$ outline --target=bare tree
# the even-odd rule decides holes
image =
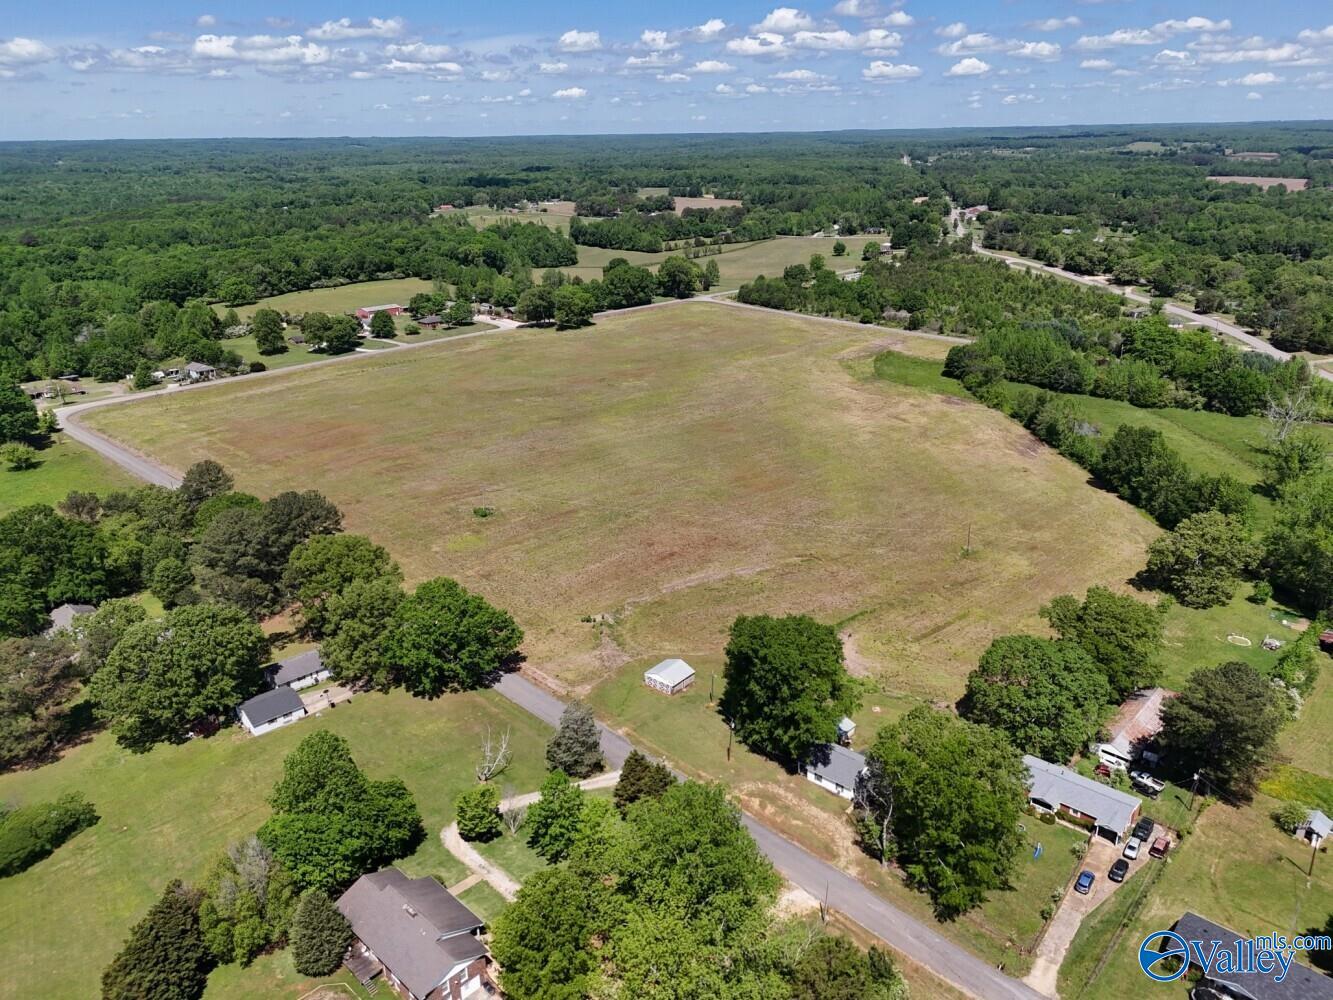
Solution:
[[[1268,396],[1265,413],[1268,424],[1267,435],[1272,443],[1279,443],[1286,439],[1298,426],[1309,422],[1315,417],[1316,405],[1308,383],[1303,383],[1292,389],[1276,389]]]
[[[527,816],[527,807],[520,805],[514,805],[507,808],[502,808],[501,818],[504,825],[511,835],[516,833],[522,826]],[[511,785],[506,785],[502,797],[502,804],[514,800],[514,790]]]
[[[489,781],[501,774],[510,764],[513,756],[510,747],[510,731],[507,727],[501,736],[497,739],[488,725],[481,749],[481,758],[474,770],[478,781],[484,783]]]

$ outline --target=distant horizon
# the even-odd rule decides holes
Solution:
[[[995,131],[1022,134],[1088,129],[1215,128],[1265,126],[1283,127],[1327,125],[1333,133],[1333,117],[1325,118],[1206,120],[1121,121],[1032,124],[983,123],[964,125],[865,128],[861,127],[834,128],[726,129],[668,132],[611,131],[481,134],[377,134],[267,135],[198,135],[128,136],[0,139],[0,145],[185,142],[258,142],[383,141],[404,142],[442,140],[484,141],[493,140],[608,138],[665,138],[771,136],[787,135],[908,134]]]
[[[1333,86],[1333,13],[1295,0],[1271,0],[1261,7],[1225,0],[1204,5],[1175,0],[1125,0],[1112,4],[1016,0],[1000,5],[973,0],[821,0],[804,7],[791,0],[682,0],[669,10],[571,0],[559,6],[516,0],[442,10],[424,0],[399,0],[380,8],[296,0],[277,10],[253,0],[234,0],[215,9],[168,0],[112,0],[100,5],[53,0],[7,8],[0,36],[0,140],[171,138],[475,137],[540,135],[699,134],[891,128],[1058,126],[1071,122],[1305,120],[1327,113]]]

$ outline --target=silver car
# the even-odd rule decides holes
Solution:
[[[1121,855],[1126,859],[1133,861],[1138,857],[1142,846],[1142,841],[1136,837],[1132,837],[1126,842]]]

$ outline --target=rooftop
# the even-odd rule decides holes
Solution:
[[[1283,982],[1276,982],[1273,977],[1257,973],[1232,975],[1231,979],[1208,977],[1217,982],[1225,983],[1236,996],[1262,1000],[1333,1000],[1333,978],[1325,976],[1297,962],[1293,962]],[[1235,942],[1249,938],[1187,910],[1174,925],[1173,930],[1186,940],[1221,941],[1221,949],[1234,949]]]
[[[302,710],[304,705],[299,695],[291,688],[283,686],[267,691],[248,700],[241,705],[239,710],[244,713],[252,726],[264,725],[288,714]]]
[[[351,925],[355,934],[415,996],[427,996],[456,966],[487,954],[484,945],[474,934],[484,923],[432,877],[412,879],[394,867],[360,877],[336,903]]]
[[[93,605],[64,603],[53,609],[49,614],[51,622],[51,630],[56,630],[69,628],[77,617],[94,613],[96,609]]]
[[[855,788],[857,779],[866,766],[866,758],[860,753],[836,744],[817,744],[812,750],[807,761],[807,768],[817,777],[849,789]]]
[[[694,676],[695,672],[686,662],[678,658],[670,658],[660,662],[645,672],[645,678],[651,677],[662,683],[672,687]]]
[[[1333,834],[1333,820],[1319,809],[1311,809],[1306,818],[1305,824],[1308,829],[1322,838],[1326,838]]]
[[[1065,767],[1047,762],[1026,754],[1022,759],[1029,770],[1031,779],[1030,796],[1052,806],[1065,806],[1095,819],[1099,826],[1123,834],[1141,803],[1137,797],[1084,777]]]
[[[277,662],[277,669],[270,674],[270,682],[275,687],[286,685],[321,671],[324,667],[319,649],[315,648]]]
[[[1115,717],[1107,726],[1110,736],[1109,742],[1126,755],[1132,757],[1135,750],[1142,744],[1152,740],[1162,729],[1161,710],[1164,701],[1176,693],[1160,687],[1155,687],[1136,692],[1128,697],[1120,707]]]

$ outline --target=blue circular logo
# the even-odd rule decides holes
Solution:
[[[1142,971],[1153,980],[1160,982],[1170,982],[1182,977],[1188,967],[1189,949],[1187,942],[1178,934],[1172,931],[1156,931],[1144,938],[1139,948],[1139,961]],[[1181,962],[1178,968],[1168,974],[1153,970],[1154,966],[1169,958],[1179,958]],[[1162,943],[1165,947],[1151,948],[1150,944],[1159,939],[1167,939]]]

